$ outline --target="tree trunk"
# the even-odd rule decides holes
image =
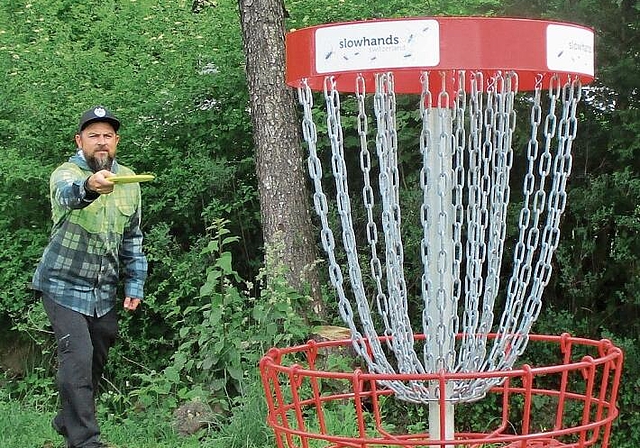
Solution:
[[[317,270],[314,263],[316,259],[316,246],[310,212],[310,200],[306,185],[306,173],[303,167],[303,154],[295,105],[294,90],[285,84],[285,47],[284,4],[282,0],[238,0],[239,6],[246,63],[246,71],[256,152],[256,164],[261,210],[262,226],[266,249],[273,251],[287,269],[286,276],[290,285],[299,290],[306,283],[310,284],[314,312],[323,317],[325,309],[321,299]]]

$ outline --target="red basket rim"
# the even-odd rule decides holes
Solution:
[[[286,35],[286,83],[298,88],[305,79],[313,90],[323,90],[325,76],[333,75],[340,91],[355,92],[356,77],[360,74],[364,77],[368,91],[372,90],[373,75],[377,72],[394,71],[396,91],[400,93],[419,93],[421,89],[420,74],[425,71],[438,72],[460,70],[490,73],[497,71],[514,71],[519,75],[519,90],[532,90],[541,83],[547,86],[552,74],[565,74],[577,77],[584,85],[594,80],[594,32],[590,28],[572,23],[518,18],[472,17],[414,17],[399,19],[382,19],[319,25],[292,31]]]
[[[623,356],[621,349],[617,347],[608,339],[595,340],[570,336],[566,333],[561,335],[540,335],[534,334],[528,335],[529,341],[557,343],[560,349],[564,352],[575,346],[588,346],[598,349],[599,354],[595,356],[585,356],[578,360],[566,360],[562,364],[543,366],[532,366],[528,364],[524,364],[519,367],[508,370],[503,370],[483,372],[447,372],[414,374],[402,373],[382,373],[364,372],[359,369],[349,372],[326,371],[306,368],[297,364],[285,365],[281,363],[283,356],[298,353],[318,353],[322,348],[337,347],[351,347],[351,339],[344,339],[318,342],[313,340],[301,345],[290,347],[270,349],[260,361],[261,370],[267,368],[282,372],[292,372],[304,376],[310,375],[320,378],[351,379],[355,374],[361,381],[378,380],[395,380],[400,379],[404,381],[451,380],[468,380],[482,378],[513,378],[548,374],[585,369],[589,370],[608,363],[621,364]],[[414,334],[415,341],[424,339],[424,334]],[[383,342],[391,337],[382,336],[377,339]],[[488,335],[488,339],[494,339],[498,336],[494,333]]]
[[[499,372],[503,377],[520,376],[518,382],[507,378],[500,384],[491,388],[488,393],[496,395],[501,403],[491,416],[491,423],[486,432],[455,432],[449,436],[441,430],[447,425],[445,412],[440,412],[439,421],[440,434],[419,431],[415,433],[395,433],[384,428],[381,397],[393,395],[393,390],[378,386],[378,381],[387,380],[380,374],[367,374],[357,369],[348,374],[301,368],[298,364],[281,365],[286,355],[306,355],[306,361],[313,366],[320,349],[350,344],[350,340],[313,342],[286,349],[273,349],[261,360],[260,369],[268,407],[267,421],[274,431],[279,448],[305,446],[312,440],[322,441],[324,448],[389,446],[403,448],[463,446],[477,448],[484,444],[497,444],[503,448],[543,448],[562,447],[587,448],[597,443],[604,448],[608,446],[612,423],[619,415],[617,395],[620,382],[623,356],[622,351],[606,339],[598,340],[578,338],[564,334],[560,336],[530,335],[531,340],[559,345],[563,365],[538,368],[524,367],[518,370]],[[325,423],[324,414],[331,404],[353,407],[357,433],[331,431]],[[538,397],[551,398],[549,421],[538,419],[535,404]],[[438,378],[420,376],[421,380],[429,379],[442,381],[454,379],[459,374],[445,374]],[[572,350],[581,346],[590,348],[594,356],[584,356]],[[513,427],[510,420],[513,411],[519,416],[521,426]],[[579,384],[575,387],[569,385],[570,372],[583,375],[574,378]],[[438,397],[439,409],[445,409],[446,397]],[[397,374],[398,379],[414,379],[412,375]],[[550,382],[540,383],[537,377],[549,376]],[[333,378],[339,381],[331,388]],[[572,362],[573,354],[580,360]],[[570,409],[578,414],[571,416]]]

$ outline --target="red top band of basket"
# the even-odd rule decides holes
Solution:
[[[518,73],[519,90],[532,90],[540,81],[545,88],[554,73],[576,76],[584,85],[594,80],[594,31],[579,25],[539,20],[503,18],[438,17],[427,18],[390,19],[331,24],[305,28],[288,33],[286,39],[286,83],[297,88],[304,78],[313,90],[323,90],[325,76],[334,75],[339,91],[354,92],[356,76],[363,74],[368,92],[372,90],[374,74],[390,71],[394,73],[396,93],[419,93],[421,89],[420,74],[426,71],[431,73],[463,70],[481,72],[489,76],[497,71]]]

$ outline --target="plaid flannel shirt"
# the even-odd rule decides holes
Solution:
[[[120,275],[124,277],[124,292],[127,297],[142,299],[147,270],[147,261],[142,251],[141,212],[141,198],[139,184],[117,184],[111,194],[95,196],[87,193],[84,186],[86,180],[92,173],[80,151],[52,173],[50,180],[50,187],[53,227],[49,243],[34,273],[32,284],[34,289],[42,292],[61,305],[86,315],[101,317],[115,306],[117,291]],[[135,174],[130,170],[114,161],[112,172],[125,175]]]

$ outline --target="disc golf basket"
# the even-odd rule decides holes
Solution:
[[[259,364],[268,405],[268,418],[279,448],[354,447],[608,447],[611,424],[618,415],[616,400],[622,365],[622,352],[606,340],[528,334],[541,309],[543,290],[550,280],[553,254],[558,245],[560,220],[566,204],[566,186],[572,163],[571,148],[577,133],[577,105],[583,94],[582,86],[594,78],[594,38],[592,30],[572,24],[533,20],[492,18],[416,18],[332,24],[296,30],[287,35],[287,83],[298,89],[315,208],[321,224],[321,236],[340,313],[351,336],[339,340],[309,343],[296,347],[271,349]],[[529,344],[559,355],[556,365],[514,366]],[[425,420],[394,426],[384,420],[393,401],[402,402]],[[352,350],[363,367],[339,372],[327,367],[327,353]],[[358,164],[345,152],[343,120],[351,119],[359,142]],[[483,431],[456,431],[456,417],[474,414]],[[418,159],[414,184],[399,174],[408,155]],[[399,120],[397,94],[406,95],[416,104],[414,111]],[[527,133],[517,140],[516,110],[529,110],[523,120]],[[406,266],[405,249],[414,249],[422,266]],[[512,169],[521,189],[511,198]],[[314,97],[323,98],[325,109],[314,107]],[[407,217],[413,219],[413,234],[408,238]],[[330,153],[320,151],[324,132]],[[351,118],[342,110],[349,99]],[[419,292],[410,298],[410,283]],[[342,414],[341,426],[331,420]],[[353,226],[357,216],[366,224]]]

